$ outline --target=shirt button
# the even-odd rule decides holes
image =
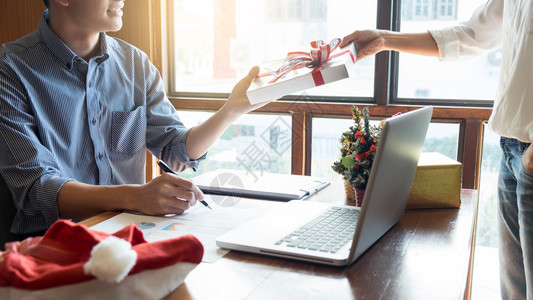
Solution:
[[[96,120],[94,117],[91,121],[92,125],[96,125]]]
[[[93,87],[93,83],[91,82],[90,81],[88,85],[90,89],[91,88]]]
[[[101,160],[102,160],[103,156],[103,154],[101,153],[98,154],[98,159]]]

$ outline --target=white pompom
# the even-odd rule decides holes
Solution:
[[[131,244],[125,240],[114,236],[110,236],[105,239],[92,248],[90,260],[84,265],[84,270],[86,274],[91,274],[103,281],[110,282],[120,282],[126,277],[135,264],[137,259],[137,253],[131,249]]]

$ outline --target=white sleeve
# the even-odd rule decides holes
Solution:
[[[504,5],[504,0],[489,0],[487,3],[479,7],[474,13],[469,21],[458,24],[458,25],[439,30],[431,30],[429,31],[437,43],[439,50],[439,56],[440,60],[453,60],[465,57],[477,55],[492,50],[501,46],[502,36],[502,24]]]

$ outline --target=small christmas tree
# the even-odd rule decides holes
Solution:
[[[368,107],[363,108],[362,113],[356,106],[352,106],[352,117],[354,121],[354,125],[349,127],[349,129],[343,133],[340,139],[341,146],[340,149],[341,158],[332,165],[334,171],[342,175],[344,179],[349,181],[355,188],[365,190],[372,166],[382,128],[382,122],[377,126],[370,126],[370,119]]]

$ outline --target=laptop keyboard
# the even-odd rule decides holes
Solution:
[[[317,251],[335,253],[341,248],[353,239],[356,225],[360,210],[356,209],[341,207],[332,207],[311,221],[294,231],[275,243],[276,245],[280,245]]]

